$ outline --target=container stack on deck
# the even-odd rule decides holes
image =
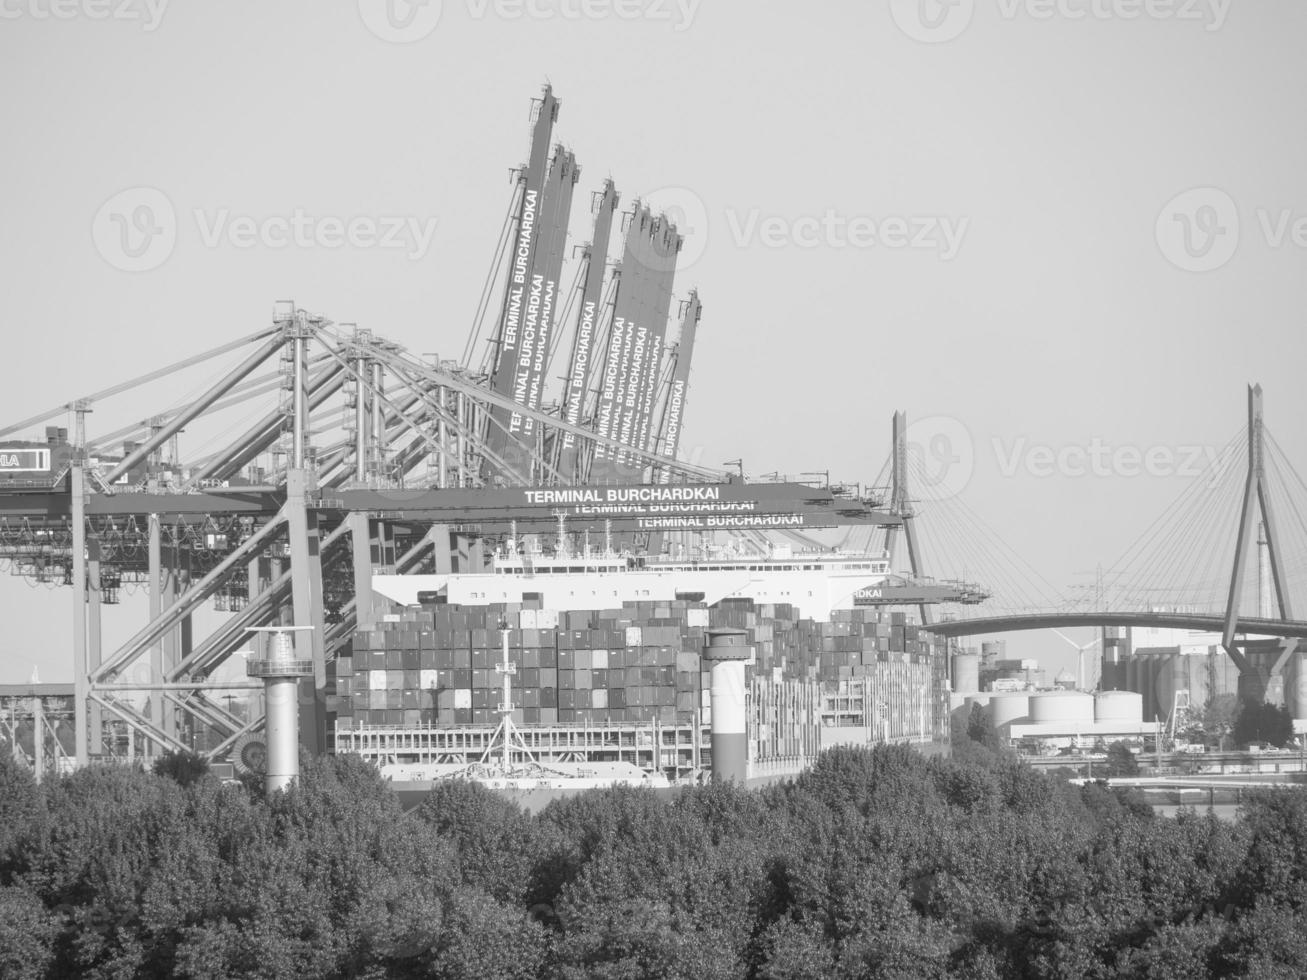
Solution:
[[[352,654],[336,661],[337,728],[490,726],[497,723],[503,678],[495,669],[502,659],[501,623],[508,626],[509,658],[517,667],[512,682],[517,725],[708,724],[710,720],[709,677],[699,661],[708,628],[744,628],[757,657],[750,667],[754,739],[762,755],[791,756],[811,753],[814,728],[822,724],[869,727],[875,738],[942,738],[948,712],[943,651],[903,613],[870,608],[836,611],[830,623],[804,619],[796,606],[730,598],[711,608],[690,600],[626,603],[620,608],[562,612],[531,608],[531,604],[437,605],[387,614],[373,628],[356,632]]]

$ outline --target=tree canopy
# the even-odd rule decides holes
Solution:
[[[1240,747],[1263,742],[1281,749],[1293,740],[1293,718],[1284,707],[1262,702],[1244,701],[1234,722],[1233,731],[1235,741]]]
[[[712,784],[664,795],[621,787],[562,798],[534,815],[476,784],[448,782],[407,815],[378,771],[353,756],[308,761],[290,792],[263,794],[169,765],[158,769],[91,768],[37,785],[9,760],[0,760],[0,977],[371,978],[841,978],[1296,977],[1307,960],[1307,789],[1256,793],[1233,823],[1188,811],[1171,820],[1102,783],[1075,785],[1037,772],[1010,755],[977,749],[960,758],[928,758],[906,747],[830,750],[803,776],[757,791]]]
[[[1109,776],[1122,777],[1129,777],[1138,775],[1140,767],[1137,759],[1126,743],[1122,741],[1115,741],[1107,749],[1106,769]]]

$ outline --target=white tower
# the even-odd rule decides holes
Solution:
[[[266,767],[265,786],[267,793],[288,789],[298,775],[299,716],[298,705],[298,682],[300,677],[313,676],[312,660],[296,659],[292,633],[313,627],[272,626],[249,628],[253,632],[270,632],[267,660],[257,660],[251,657],[247,662],[247,676],[262,678],[265,684],[265,711]]]
[[[740,629],[708,629],[708,641],[702,657],[710,663],[711,681],[711,742],[713,782],[734,781],[744,786],[748,775],[748,763],[746,662],[754,652],[745,644],[747,633]]]

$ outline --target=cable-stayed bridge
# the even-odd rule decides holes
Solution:
[[[1094,586],[1066,591],[1053,586],[958,496],[912,498],[912,484],[931,485],[923,454],[908,451],[902,421],[896,416],[894,450],[881,475],[890,485],[891,510],[903,518],[901,527],[850,530],[848,542],[892,548],[898,535],[907,543],[906,565],[914,575],[936,574],[981,582],[990,598],[973,606],[955,606],[930,628],[941,636],[964,637],[1030,630],[1082,627],[1147,627],[1212,632],[1240,672],[1240,693],[1254,698],[1281,696],[1284,668],[1307,633],[1307,620],[1295,619],[1295,594],[1302,590],[1307,569],[1307,484],[1264,422],[1261,386],[1248,387],[1248,421],[1110,567],[1098,569]]]

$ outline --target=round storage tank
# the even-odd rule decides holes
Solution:
[[[1011,694],[995,694],[989,702],[990,714],[993,725],[997,727],[1013,722],[1024,721],[1029,717],[1030,701],[1027,695]]]
[[[971,693],[979,690],[979,657],[975,654],[958,654],[952,657],[952,690],[956,693]]]
[[[1094,702],[1092,696],[1083,692],[1069,691],[1052,691],[1035,694],[1030,699],[1030,714],[1032,722],[1036,724],[1069,724],[1092,723],[1094,719]]]
[[[1094,721],[1099,722],[1118,722],[1137,723],[1142,721],[1142,696],[1136,692],[1122,691],[1104,691],[1097,694],[1094,699]]]

